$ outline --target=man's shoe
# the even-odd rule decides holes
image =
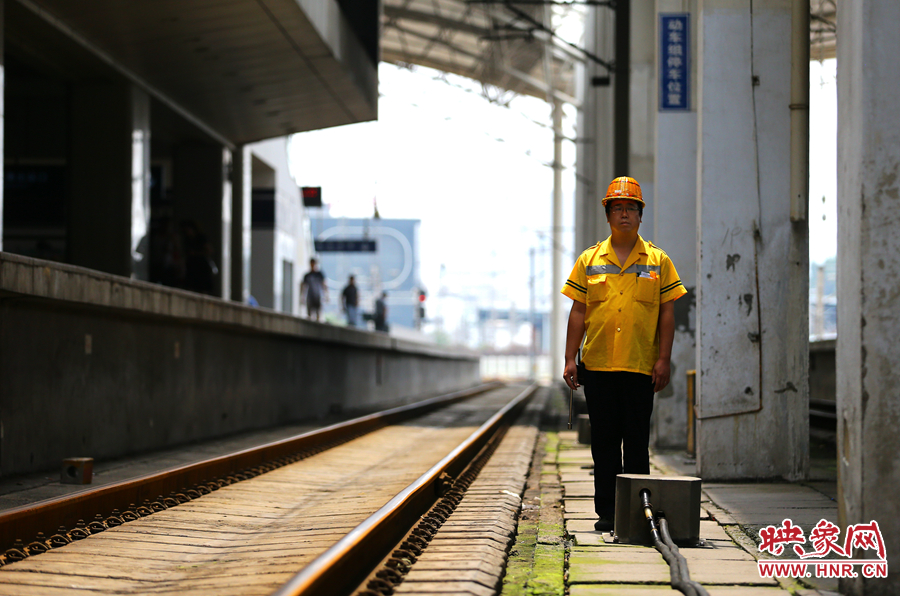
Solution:
[[[610,532],[614,529],[614,524],[613,520],[607,518],[601,517],[595,522],[594,527],[595,531],[604,532]]]

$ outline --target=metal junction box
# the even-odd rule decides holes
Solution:
[[[640,491],[646,488],[651,492],[650,499],[655,514],[660,511],[664,512],[672,539],[677,545],[695,545],[699,543],[701,478],[685,476],[657,476],[633,474],[619,474],[616,480],[615,533],[621,543],[652,545],[649,523],[646,518],[641,504]]]

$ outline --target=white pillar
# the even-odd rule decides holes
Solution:
[[[687,439],[687,389],[686,372],[695,368],[697,236],[696,184],[697,150],[696,42],[697,0],[657,0],[655,55],[660,57],[661,43],[669,43],[668,32],[659,30],[660,13],[686,15],[687,31],[681,31],[688,54],[657,65],[654,80],[659,87],[659,94],[667,92],[669,78],[662,76],[674,68],[682,68],[688,84],[686,103],[687,109],[664,108],[659,96],[653,105],[655,117],[655,180],[654,223],[653,239],[671,258],[688,293],[675,302],[676,328],[672,353],[671,385],[657,395],[653,431],[653,443],[659,447],[685,447]]]
[[[251,168],[252,156],[249,146],[245,145],[237,148],[233,154],[232,179],[232,202],[231,213],[232,217],[231,242],[231,299],[247,304],[250,294],[251,232]]]
[[[552,103],[554,138],[553,188],[552,229],[551,237],[552,241],[551,255],[552,259],[552,286],[555,290],[552,294],[552,310],[553,324],[551,330],[551,367],[557,376],[561,376],[564,365],[563,360],[566,328],[567,324],[567,314],[562,311],[562,294],[557,290],[563,286],[562,267],[562,253],[560,249],[562,245],[562,145],[563,138],[562,121],[563,111],[561,102],[555,99]]]
[[[900,61],[900,39],[895,28],[900,19],[900,4],[894,0],[858,0],[842,3],[838,16],[838,167],[838,297],[837,378],[839,526],[878,521],[889,559],[900,551],[900,468],[897,464],[900,421],[900,354],[896,346],[900,328],[897,306],[900,293],[900,145]],[[900,591],[900,573],[891,567],[889,578],[841,580],[841,593],[857,595],[896,594]],[[873,558],[873,551],[857,551],[854,558]]]
[[[698,473],[705,478],[804,478],[808,470],[808,233],[806,222],[792,223],[790,185],[791,0],[701,0],[698,33],[699,122],[698,127],[698,238],[697,379],[699,395],[698,438]]]

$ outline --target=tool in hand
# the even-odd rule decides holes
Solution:
[[[569,410],[568,425],[568,429],[572,429],[573,406],[574,398],[574,390],[570,388]]]

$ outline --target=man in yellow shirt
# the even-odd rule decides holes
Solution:
[[[674,301],[686,293],[673,264],[665,252],[643,239],[638,233],[645,204],[638,183],[631,177],[618,177],[611,183],[603,201],[611,233],[609,238],[583,251],[561,292],[573,300],[567,327],[564,380],[572,390],[583,384],[591,423],[591,449],[594,462],[595,510],[600,519],[594,524],[597,531],[613,530],[616,474],[624,473],[649,474],[649,426],[654,394],[669,384],[671,353],[674,335]],[[575,358],[584,338],[581,377]]]

